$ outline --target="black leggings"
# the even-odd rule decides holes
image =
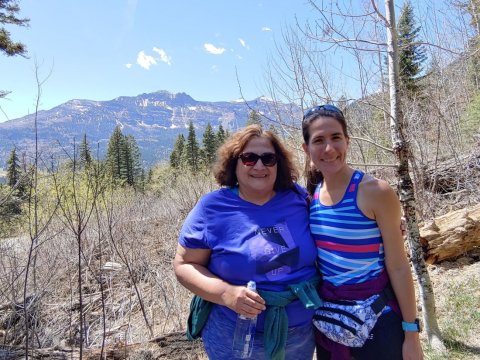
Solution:
[[[390,311],[380,316],[369,337],[363,347],[359,348],[350,347],[351,360],[385,360],[402,360],[402,349],[404,338],[404,332],[401,323],[401,319],[394,311]],[[330,360],[330,352],[329,352],[317,344],[316,346],[317,360]]]

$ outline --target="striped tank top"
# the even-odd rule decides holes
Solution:
[[[318,262],[323,279],[337,286],[344,284],[357,284],[378,277],[385,267],[383,242],[380,231],[375,220],[366,217],[357,206],[357,199],[358,185],[364,176],[363,172],[356,170],[353,174],[344,196],[340,202],[331,206],[321,205],[319,197],[321,183],[317,187],[310,208],[310,228],[317,247]]]

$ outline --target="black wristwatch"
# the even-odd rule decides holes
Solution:
[[[404,331],[411,332],[420,332],[421,330],[420,322],[418,318],[417,318],[413,321],[415,322],[408,322],[402,321],[402,328]]]

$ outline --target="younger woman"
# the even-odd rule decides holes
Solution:
[[[349,141],[346,122],[342,111],[332,105],[321,105],[308,110],[303,117],[302,127],[304,142],[303,147],[307,157],[307,167],[308,189],[312,198],[310,213],[310,226],[317,248],[319,266],[323,279],[319,294],[327,301],[350,300],[364,300],[381,293],[386,288],[392,287],[395,299],[384,308],[368,339],[362,347],[350,347],[334,342],[318,331],[316,333],[317,359],[324,359],[419,359],[423,358],[420,342],[414,288],[409,264],[405,252],[400,226],[401,211],[399,201],[394,191],[385,181],[377,179],[347,165],[346,160]]]

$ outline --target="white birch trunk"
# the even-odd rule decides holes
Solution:
[[[433,289],[423,256],[423,252],[420,243],[420,236],[416,213],[415,195],[412,181],[409,172],[409,165],[408,161],[410,153],[409,146],[404,136],[404,120],[401,105],[397,41],[396,25],[394,10],[394,0],[385,0],[385,5],[387,24],[388,59],[390,106],[390,124],[393,149],[398,161],[397,174],[399,181],[398,189],[400,199],[407,222],[408,232],[407,236],[413,267],[417,278],[423,318],[424,330],[433,349],[438,350],[444,350],[436,317],[435,302]]]

